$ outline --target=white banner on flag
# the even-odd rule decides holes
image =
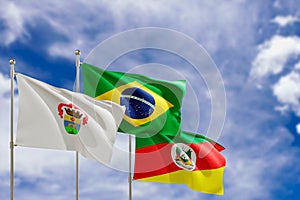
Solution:
[[[124,114],[125,108],[109,101],[99,101],[83,94],[69,91],[65,89],[57,88],[40,81],[21,74],[17,74],[19,97],[19,111],[16,141],[16,145],[21,146],[66,150],[72,150],[77,151],[83,156],[87,158],[93,159],[106,164],[110,163],[113,147],[116,137],[118,127],[122,120]]]

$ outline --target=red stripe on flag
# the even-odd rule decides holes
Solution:
[[[162,144],[154,145],[138,149],[136,149],[135,162],[135,168],[134,179],[138,179],[160,175],[177,171],[182,169],[180,168],[173,162],[171,154],[171,149],[174,144],[170,143],[164,143]],[[226,160],[212,144],[208,142],[202,142],[204,143],[192,144],[188,146],[192,147],[196,154],[196,167],[193,171],[200,170],[206,170],[219,168],[225,166]]]

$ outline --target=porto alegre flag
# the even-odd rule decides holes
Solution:
[[[19,110],[17,131],[16,138],[16,144],[20,146],[77,151],[82,155],[87,158],[93,159],[103,163],[109,163],[110,161],[118,127],[124,115],[125,108],[112,102],[106,101],[98,101],[86,95],[69,91],[64,89],[54,87],[43,82],[21,74],[17,74],[18,89],[19,95]]]
[[[135,180],[173,184],[184,184],[193,190],[205,193],[221,195],[224,193],[223,184],[223,175],[226,162],[225,158],[221,155],[220,151],[224,150],[224,147],[213,141],[201,135],[187,132],[181,132],[178,136],[170,135],[162,135],[158,134],[152,137],[136,138],[134,177]]]
[[[162,134],[167,133],[172,133],[176,134],[180,130],[181,114],[180,110],[183,97],[185,93],[185,81],[168,81],[158,80],[138,74],[133,74],[109,71],[84,63],[82,65],[82,69],[84,84],[84,93],[99,100],[109,100],[126,107],[124,118],[119,128],[120,132],[135,134],[146,134],[154,135],[158,133]]]

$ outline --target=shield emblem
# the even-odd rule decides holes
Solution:
[[[88,118],[88,117],[85,112],[81,111],[80,108],[72,104],[73,103],[67,104],[62,103],[58,105],[58,110],[60,118],[63,118],[63,122],[65,130],[68,134],[76,135],[78,134],[80,130],[81,124],[83,125],[87,124]]]
[[[80,129],[81,124],[81,120],[72,116],[68,115],[65,115],[64,118],[64,126],[67,133],[72,134],[78,134],[78,133]]]

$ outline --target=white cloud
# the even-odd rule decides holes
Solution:
[[[77,48],[81,49],[84,56],[93,48],[103,40],[112,35],[128,29],[149,26],[159,26],[174,29],[186,33],[192,37],[196,38],[200,38],[200,42],[204,43],[206,48],[212,52],[220,50],[219,44],[233,48],[237,48],[253,39],[250,37],[245,38],[244,35],[251,36],[253,31],[252,26],[255,20],[249,20],[247,12],[255,13],[258,8],[254,5],[250,7],[246,6],[244,1],[236,1],[216,6],[215,2],[202,2],[192,1],[188,3],[183,3],[180,1],[168,0],[163,2],[159,1],[145,1],[141,2],[132,0],[122,1],[102,1],[102,3],[96,3],[93,1],[77,1],[70,4],[66,2],[56,0],[47,2],[46,7],[44,2],[10,2],[12,9],[17,12],[15,16],[19,16],[15,21],[20,24],[13,28],[8,28],[8,32],[11,36],[8,44],[25,36],[31,37],[27,34],[25,25],[29,23],[32,28],[36,25],[38,20],[48,24],[50,28],[66,39],[53,42],[48,48],[49,55],[54,56],[58,56],[74,60],[73,51]],[[0,17],[7,24],[12,21],[4,15],[0,13]]]
[[[300,19],[294,16],[289,15],[287,16],[276,16],[272,21],[272,22],[277,23],[280,27],[284,27],[288,25],[290,25],[296,22],[300,21]]]
[[[14,2],[10,1],[7,2],[1,2],[0,5],[0,23],[2,20],[5,28],[5,29],[0,30],[1,35],[2,39],[1,42],[6,45],[8,45],[13,42],[17,39],[20,38],[21,40],[24,36],[29,37],[25,27],[25,23],[30,21],[31,15],[33,13],[27,12],[15,4]]]
[[[258,46],[258,53],[255,59],[252,64],[252,67],[250,75],[253,78],[262,78],[272,74],[279,74],[283,69],[288,60],[297,56],[300,55],[300,38],[296,36],[289,36],[287,37],[276,35],[269,40]]]
[[[297,70],[300,70],[300,62],[299,62],[297,63],[296,63],[294,67],[296,71]]]
[[[286,104],[298,105],[299,104],[300,92],[300,77],[299,73],[293,72],[291,72],[291,73],[285,76],[281,77],[279,81],[274,85],[273,90],[274,94],[278,99],[281,103]]]
[[[300,116],[300,74],[292,71],[292,72],[285,76],[281,77],[279,81],[273,86],[273,93],[282,105],[279,110],[278,107],[274,107],[282,113],[280,114],[284,114],[286,111],[291,110],[298,116]],[[296,130],[300,135],[300,124],[299,124],[297,125],[296,126]]]
[[[281,112],[279,113],[284,114],[289,110],[289,106],[285,104],[286,105],[279,106],[275,106],[274,110],[275,108],[275,110]]]
[[[296,130],[299,135],[300,133],[300,123],[296,125]]]
[[[10,91],[10,87],[11,87],[10,85],[11,81],[9,77],[5,77],[1,72],[0,74],[0,97],[4,98],[3,97],[3,95],[4,95]],[[3,98],[2,100],[4,100]]]
[[[227,186],[225,193],[225,199],[241,199],[245,200],[260,199],[274,199],[270,191],[275,188],[280,188],[283,181],[289,181],[288,179],[282,180],[273,182],[281,177],[279,171],[283,171],[293,166],[286,164],[292,162],[297,155],[293,148],[289,148],[289,146],[293,140],[292,136],[287,130],[275,125],[273,129],[265,128],[257,128],[261,126],[259,123],[264,123],[273,117],[268,114],[261,111],[258,116],[258,111],[250,111],[243,110],[244,114],[249,115],[251,120],[241,119],[228,120],[226,124],[227,128],[226,133],[227,138],[231,140],[227,150],[224,151],[227,161],[227,169],[225,178],[225,182],[231,182]],[[240,122],[245,120],[248,122],[241,126]],[[241,140],[239,134],[243,135]]]
[[[273,87],[273,92],[274,94],[277,98],[279,102],[283,104],[287,104],[292,106],[295,108],[299,106],[300,90],[300,74],[295,72],[292,72],[287,75],[280,78],[280,79]]]

